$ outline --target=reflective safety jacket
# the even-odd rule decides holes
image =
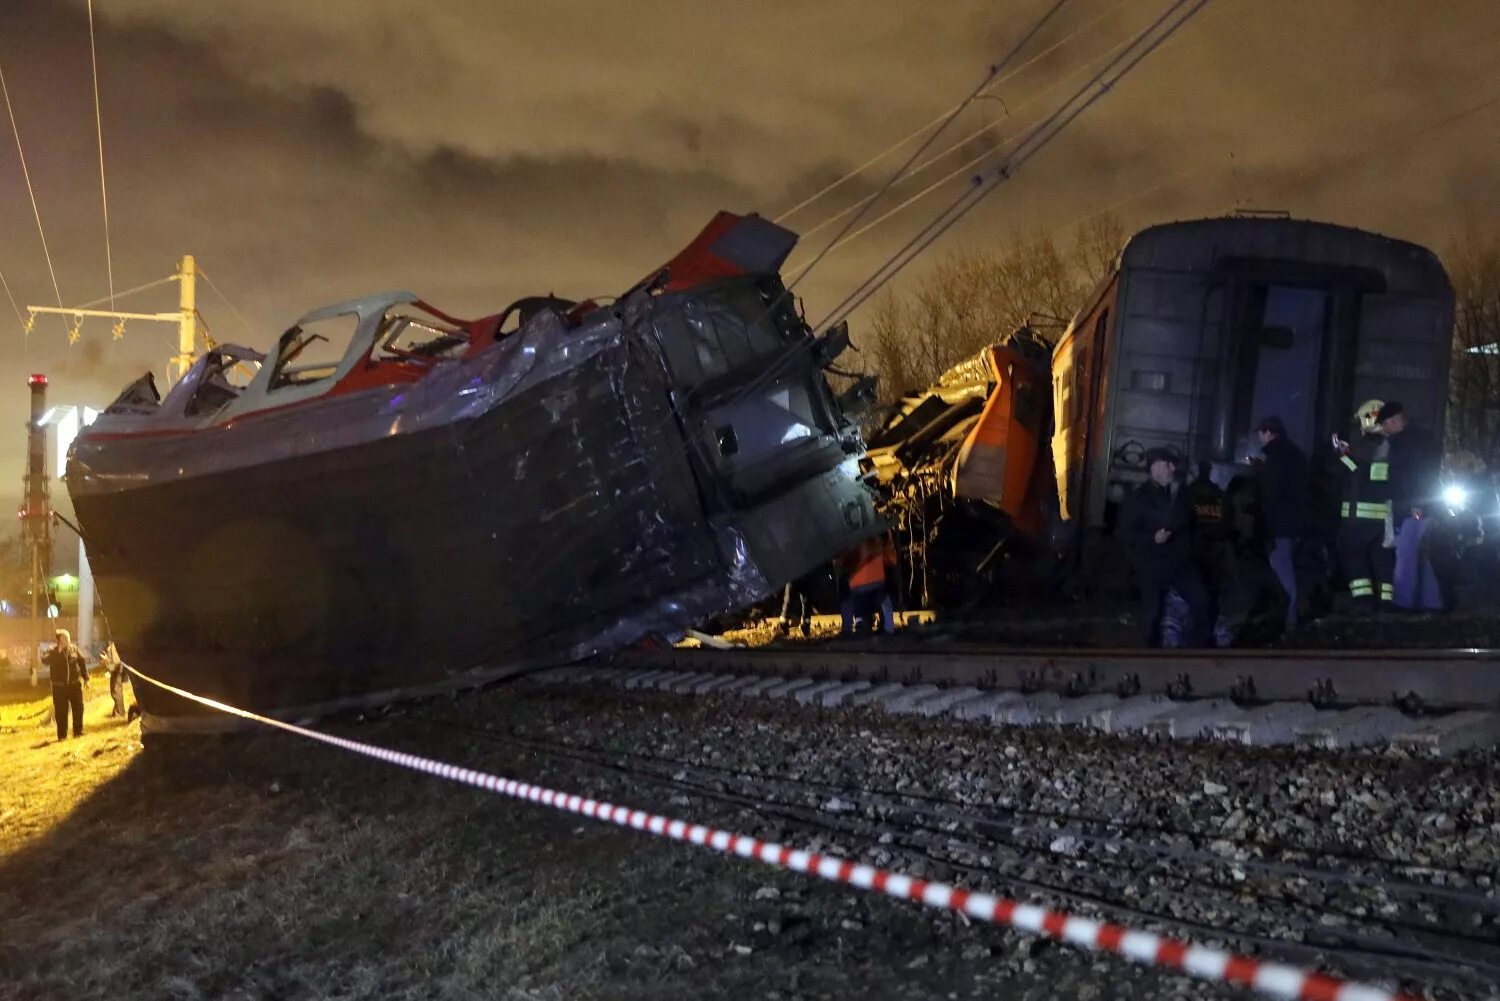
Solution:
[[[850,588],[859,588],[879,584],[885,581],[887,567],[895,567],[897,560],[894,546],[887,534],[864,542],[846,556],[846,564],[850,570]]]
[[[1338,458],[1343,482],[1341,516],[1346,519],[1385,520],[1390,511],[1389,501],[1391,494],[1389,452],[1391,442],[1382,435],[1364,435],[1350,447],[1350,451]]]

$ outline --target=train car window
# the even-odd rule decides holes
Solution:
[[[1077,354],[1073,368],[1073,384],[1070,391],[1069,410],[1070,424],[1077,424],[1083,408],[1083,404],[1088,395],[1086,389],[1088,381],[1089,360],[1092,353],[1090,349],[1085,347]]]

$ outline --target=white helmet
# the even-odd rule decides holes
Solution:
[[[1379,413],[1385,403],[1378,399],[1369,399],[1360,405],[1355,413],[1355,420],[1359,425],[1362,433],[1369,434],[1375,433],[1379,427]]]

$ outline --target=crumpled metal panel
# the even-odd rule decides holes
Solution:
[[[510,662],[553,662],[621,648],[650,633],[671,633],[758,600],[875,530],[872,497],[857,476],[858,438],[830,407],[831,397],[807,351],[762,387],[755,380],[807,332],[768,321],[758,281],[744,278],[695,294],[635,294],[571,327],[549,312],[470,358],[443,362],[421,381],[239,416],[185,433],[142,435],[158,419],[166,432],[182,425],[172,414],[103,416],[74,446],[66,480],[85,533],[106,615],[125,658],[163,680],[247,707],[269,710],[326,703]],[[781,475],[763,479],[755,496],[734,493],[728,467],[710,449],[717,405],[694,394],[706,386],[721,405],[775,392],[787,383],[824,399],[801,438],[785,442]],[[157,691],[145,691],[142,702],[154,714],[189,711]],[[778,455],[770,448],[759,459],[775,471]]]

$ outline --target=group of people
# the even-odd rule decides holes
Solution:
[[[68,629],[56,629],[54,645],[41,656],[49,672],[58,742],[68,738],[70,717],[72,737],[81,737],[84,732],[84,692],[91,679],[86,656],[81,648],[74,644]],[[108,676],[113,705],[110,717],[127,716],[124,698],[124,687],[128,677],[128,670],[111,641],[106,647],[97,667]]]
[[[1263,453],[1255,463],[1255,497],[1263,562],[1283,598],[1282,627],[1293,630],[1304,615],[1297,555],[1319,536],[1322,484],[1337,492],[1337,529],[1332,538],[1355,610],[1362,612],[1393,608],[1420,611],[1440,610],[1445,604],[1437,576],[1422,547],[1431,519],[1425,517],[1438,494],[1441,451],[1432,433],[1408,422],[1401,402],[1368,400],[1357,409],[1349,439],[1333,434],[1328,451],[1312,459],[1289,438],[1283,420],[1267,415],[1254,428]],[[1223,641],[1221,605],[1235,577],[1225,546],[1232,517],[1224,491],[1212,482],[1210,463],[1199,463],[1197,479],[1186,483],[1176,452],[1156,447],[1145,454],[1149,478],[1128,497],[1117,530],[1129,549],[1140,593],[1139,628],[1146,646],[1163,645],[1163,622],[1174,599],[1186,607],[1184,622],[1174,622],[1182,646],[1204,646]]]

